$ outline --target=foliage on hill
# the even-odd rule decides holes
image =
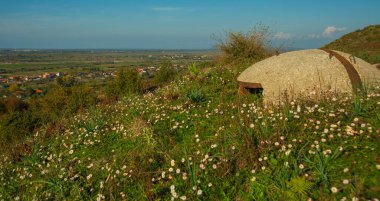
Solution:
[[[122,68],[118,70],[115,80],[114,80],[107,86],[107,90],[106,91],[108,96],[110,97],[114,97],[116,98],[120,96],[133,94],[142,92],[142,81],[140,76],[136,70],[134,69],[122,69]]]
[[[359,97],[351,97],[328,92],[320,102],[308,99],[285,102],[277,106],[264,105],[253,96],[239,96],[236,92],[237,88],[234,82],[236,75],[232,70],[218,67],[209,67],[201,73],[182,76],[152,93],[129,95],[115,104],[99,106],[78,114],[68,119],[60,130],[45,128],[33,133],[27,143],[31,145],[22,158],[14,159],[4,154],[0,157],[0,199],[101,200],[167,200],[171,199],[190,200],[305,200],[310,197],[314,200],[325,200],[356,199],[365,200],[377,198],[380,186],[378,156],[380,149],[379,138],[380,126],[380,88],[376,88]]]
[[[269,30],[268,26],[261,25],[257,25],[251,30],[246,33],[240,32],[228,32],[226,35],[226,39],[218,39],[217,42],[218,42],[217,47],[222,53],[219,59],[221,63],[229,65],[250,65],[271,55],[270,51]]]
[[[83,85],[77,85],[69,87],[60,85],[51,85],[47,93],[40,97],[34,97],[24,101],[15,97],[0,98],[0,152],[6,153],[17,156],[21,153],[23,149],[29,149],[31,145],[25,143],[33,134],[34,131],[42,126],[53,128],[58,128],[58,122],[62,121],[62,119],[70,117],[79,111],[94,106],[98,101],[94,93],[90,87]]]
[[[372,25],[366,27],[347,34],[336,40],[322,47],[322,48],[326,48],[346,52],[363,59],[369,62],[374,64],[376,63],[380,63],[380,25]]]
[[[173,64],[169,61],[165,61],[160,67],[159,71],[154,75],[153,82],[156,86],[161,86],[167,83],[168,82],[172,81],[175,77],[177,73],[176,69],[174,69]]]

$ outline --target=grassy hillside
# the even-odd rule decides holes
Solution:
[[[380,25],[372,25],[359,30],[349,33],[334,41],[324,46],[323,48],[333,49],[338,50],[349,53],[353,55],[363,59],[369,62],[374,64],[376,63],[380,63]]]
[[[21,157],[12,157],[3,153],[0,159],[0,200],[136,200],[305,200],[309,198],[316,200],[365,200],[378,198],[380,187],[380,164],[379,160],[380,146],[380,87],[358,97],[351,97],[327,92],[320,101],[304,100],[285,102],[278,106],[265,106],[253,96],[238,96],[235,80],[238,72],[218,67],[208,67],[200,72],[194,70],[153,93],[128,96],[113,105],[95,107],[70,118],[61,120],[60,129],[45,128],[33,134],[26,142],[28,147]]]
[[[5,128],[23,128],[22,122],[34,121],[32,117],[38,113],[42,120],[51,113],[56,114],[52,122],[40,125],[38,131],[24,130],[20,137],[10,130],[5,137],[14,141],[1,141],[0,154],[0,200],[311,200],[374,200],[379,197],[380,187],[380,86],[374,86],[354,96],[347,94],[337,94],[332,91],[312,92],[297,100],[291,101],[283,100],[279,105],[263,104],[261,99],[253,95],[242,96],[237,93],[236,77],[239,73],[238,67],[220,67],[208,62],[200,67],[194,64],[175,75],[173,70],[163,66],[153,79],[157,90],[142,93],[141,88],[136,88],[135,93],[122,92],[141,85],[136,71],[125,74],[120,71],[108,90],[118,97],[105,102],[86,103],[89,92],[85,93],[65,87],[60,90],[76,96],[62,96],[57,87],[41,98],[44,104],[28,116],[29,107],[9,118],[10,127],[0,127]],[[254,48],[244,51],[248,47],[256,47],[256,42],[262,40],[251,35],[232,34],[229,45],[222,47],[223,52],[238,57],[224,62],[238,61],[242,63],[264,59],[267,53],[256,58],[249,56],[265,50]],[[85,107],[73,110],[74,103],[82,103]],[[79,112],[70,112],[63,116],[62,109]]]

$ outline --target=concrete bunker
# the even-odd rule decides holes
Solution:
[[[239,86],[239,93],[244,94],[262,94],[264,99],[274,101],[286,96],[288,98],[296,98],[300,93],[315,91],[331,90],[338,92],[350,93],[359,91],[365,85],[380,84],[380,70],[374,66],[361,59],[346,53],[333,50],[309,49],[311,50],[303,50],[288,52],[265,59],[253,65],[242,72],[237,79]]]

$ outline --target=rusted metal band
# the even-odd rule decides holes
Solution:
[[[244,82],[238,81],[239,85],[244,87],[247,88],[259,88],[257,89],[261,88],[261,89],[263,88],[261,84],[259,83],[254,83]]]
[[[354,92],[356,92],[359,90],[357,89],[362,89],[362,82],[359,74],[355,68],[351,63],[350,61],[349,61],[343,56],[331,50],[325,49],[321,49],[324,51],[328,53],[329,53],[330,59],[334,56],[335,57],[338,59],[345,68],[350,79]]]

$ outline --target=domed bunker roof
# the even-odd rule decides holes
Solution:
[[[265,100],[277,100],[283,96],[289,97],[293,97],[300,93],[305,92],[332,90],[338,92],[350,92],[355,91],[364,84],[380,83],[380,70],[372,65],[363,60],[346,53],[337,51],[314,49],[307,50],[293,51],[268,58],[253,65],[241,73],[237,79],[240,86],[239,91],[243,93],[261,91]]]

